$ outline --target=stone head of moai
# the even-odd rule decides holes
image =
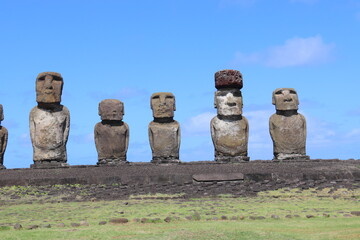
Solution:
[[[101,118],[101,120],[120,121],[123,119],[124,111],[124,106],[123,102],[120,101],[115,99],[106,99],[102,101],[99,104],[98,112]]]
[[[228,89],[230,90],[215,91],[214,105],[217,110],[217,115],[228,116],[241,115],[243,106],[242,95],[240,91],[241,90],[233,89]]]
[[[272,97],[272,104],[276,106],[276,110],[284,111],[289,110],[298,110],[298,108],[299,102],[297,93],[295,89],[291,88],[278,88],[273,92]]]
[[[150,101],[151,101],[151,108],[153,112],[153,117],[156,118],[173,118],[174,116],[174,111],[176,111],[175,101],[175,97],[172,93],[168,92],[159,92],[152,94]]]
[[[223,70],[215,73],[215,87],[219,90],[215,92],[214,101],[214,106],[217,110],[217,115],[227,116],[242,115],[242,110],[243,104],[242,95],[240,89],[242,88],[243,84],[242,74],[236,70]]]
[[[36,101],[39,103],[59,103],[61,102],[61,98],[63,86],[63,79],[60,73],[52,72],[42,72],[37,76],[36,81]]]
[[[0,123],[1,125],[1,121],[5,120],[4,119],[3,107],[0,103]]]

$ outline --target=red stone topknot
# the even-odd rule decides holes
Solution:
[[[243,87],[243,83],[242,74],[239,72],[241,71],[226,69],[228,70],[222,70],[215,73],[215,86],[217,89],[228,88],[235,88],[240,89]]]

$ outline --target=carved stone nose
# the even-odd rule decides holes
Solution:
[[[226,103],[227,105],[233,107],[231,106],[236,106],[236,103],[234,102],[228,102]]]

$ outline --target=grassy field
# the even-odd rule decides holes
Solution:
[[[61,200],[61,196],[49,196],[44,193],[40,194],[30,187],[7,187],[0,189],[0,239],[188,239],[320,239],[360,239],[360,217],[353,211],[360,211],[360,189],[353,191],[342,189],[334,191],[330,189],[317,190],[313,189],[306,190],[288,189],[259,193],[258,197],[234,198],[228,194],[214,198],[185,199],[178,195],[169,196],[153,195],[135,196],[127,200],[82,202],[65,202]],[[111,223],[111,219],[128,219],[128,223]],[[14,229],[14,224],[20,224],[23,228],[19,230]],[[39,228],[29,230],[31,225]]]

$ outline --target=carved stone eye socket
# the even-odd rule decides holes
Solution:
[[[292,90],[288,91],[291,93],[289,94],[297,94],[296,91]]]
[[[216,94],[216,96],[226,96],[228,92],[224,91],[218,91]]]
[[[62,81],[62,79],[56,76],[52,76],[53,80],[58,81]],[[46,77],[47,76],[43,76],[39,78],[38,77],[38,81],[44,81]]]
[[[234,92],[233,95],[235,97],[241,97],[241,92]]]
[[[169,99],[174,99],[174,97],[172,96],[167,96],[164,98]]]
[[[153,96],[152,99],[159,99],[161,97],[159,96]]]
[[[282,94],[282,90],[275,92],[276,95],[278,95]]]

